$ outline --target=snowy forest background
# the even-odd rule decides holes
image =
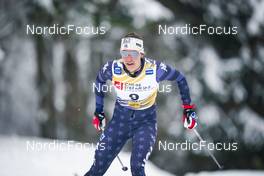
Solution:
[[[239,151],[218,151],[214,153],[220,162],[224,164],[225,169],[243,169],[264,170],[264,31],[264,0],[179,0],[175,1],[155,0],[147,0],[143,1],[135,0],[78,0],[74,1],[66,0],[0,0],[0,135],[35,136],[54,139],[75,140],[86,142],[97,142],[98,135],[90,123],[94,110],[94,95],[92,91],[92,86],[98,70],[107,60],[119,57],[120,38],[128,32],[135,31],[143,36],[148,57],[163,61],[181,71],[185,74],[190,86],[193,102],[198,106],[199,122],[198,130],[205,139],[214,142],[238,142]],[[158,107],[158,140],[165,140],[173,142],[188,140],[197,141],[193,134],[183,129],[181,121],[181,101],[176,88],[170,93],[160,93],[157,101]],[[172,173],[182,175],[188,172],[197,172],[203,170],[217,170],[217,166],[204,152],[158,151],[156,146],[151,156],[150,160],[159,167]],[[158,35],[158,24],[176,25],[187,24],[195,25],[206,24],[212,26],[238,26],[238,35],[203,35],[199,36],[189,35]],[[41,26],[64,25],[71,24],[80,25],[107,26],[107,31],[105,35],[26,35],[26,24],[33,24]],[[105,108],[108,118],[112,115],[114,96],[109,93],[106,97]],[[124,149],[129,151],[129,145]]]

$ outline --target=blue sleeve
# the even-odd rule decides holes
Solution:
[[[175,82],[175,85],[176,83],[178,87],[180,92],[181,98],[183,104],[191,104],[191,101],[189,87],[187,82],[183,74],[180,73],[180,72],[173,68],[161,62],[156,61],[157,67],[156,78],[157,82],[160,82],[166,80]]]
[[[95,84],[94,89],[96,100],[96,109],[95,111],[99,113],[102,112],[103,112],[104,104],[104,88],[103,88],[106,83],[107,80],[112,80],[112,65],[113,61],[109,61],[100,69],[97,75]]]

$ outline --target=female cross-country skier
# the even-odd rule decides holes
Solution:
[[[191,100],[188,85],[184,76],[180,72],[169,66],[161,62],[150,59],[144,56],[143,39],[135,33],[129,33],[122,38],[121,42],[120,53],[122,58],[118,60],[108,61],[100,70],[96,79],[96,108],[92,123],[97,130],[101,130],[105,129],[101,135],[95,154],[94,162],[92,166],[85,176],[101,176],[105,173],[128,139],[132,138],[132,146],[131,161],[130,161],[132,176],[145,176],[145,163],[151,152],[155,142],[157,133],[156,104],[155,102],[158,90],[158,85],[161,81],[166,80],[173,81],[179,87],[182,102],[183,112],[183,123],[185,128],[191,129],[198,125],[196,121],[197,117],[194,109],[194,105],[191,104]],[[103,110],[104,102],[104,93],[102,88],[107,80],[111,80],[117,95],[113,116],[106,127],[106,118]]]

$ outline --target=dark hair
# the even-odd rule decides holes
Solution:
[[[134,32],[130,32],[124,36],[124,38],[129,37],[135,38],[143,40],[143,37],[142,37],[136,33]]]

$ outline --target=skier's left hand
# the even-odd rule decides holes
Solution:
[[[192,129],[196,127],[197,125],[197,120],[198,118],[195,111],[194,112],[195,105],[184,105],[182,106],[184,110],[183,112],[183,116],[182,118],[184,125],[184,127],[188,129]]]

